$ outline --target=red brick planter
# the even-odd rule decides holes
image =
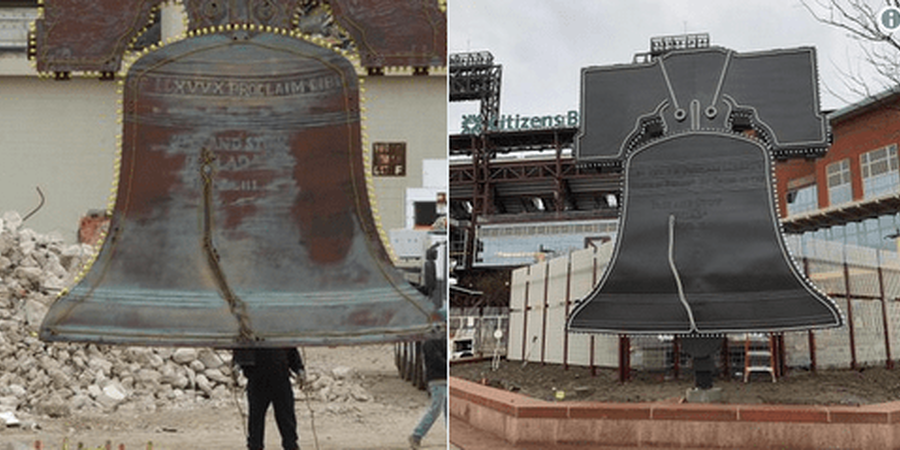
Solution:
[[[451,377],[449,386],[451,420],[463,421],[476,428],[493,434],[512,444],[586,444],[633,447],[694,447],[740,449],[900,449],[900,402],[855,407],[841,406],[696,404],[648,403],[550,402],[535,399]]]

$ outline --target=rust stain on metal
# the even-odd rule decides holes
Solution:
[[[335,20],[350,34],[357,45],[363,65],[367,67],[416,67],[445,66],[446,56],[446,31],[447,25],[446,14],[440,9],[437,0],[419,1],[397,1],[387,2],[376,0],[330,0]]]
[[[349,315],[348,322],[356,326],[365,327],[381,327],[389,324],[393,315],[392,311],[383,311],[361,310]]]
[[[66,74],[58,79],[66,79],[69,72],[98,72],[109,78],[120,69],[122,56],[132,42],[151,24],[154,9],[163,4],[165,0],[97,0],[88,2],[76,0],[45,0],[42,18],[36,21],[28,54],[36,60],[38,71]],[[355,43],[364,66],[372,68],[397,67],[423,68],[446,65],[446,39],[447,19],[437,0],[409,1],[351,0],[328,0],[334,20],[348,33]],[[294,22],[304,0],[241,0],[235,1],[183,0],[188,20],[188,31],[214,30],[220,26],[253,25],[255,30],[242,32],[244,36],[254,36],[267,27],[285,30],[296,29]]]
[[[123,53],[134,38],[138,36],[151,21],[151,10],[164,0],[97,0],[88,2],[69,0],[47,0],[43,7],[43,18],[36,20],[33,37],[35,48],[31,50],[37,62],[37,69],[41,72],[62,72],[81,71],[114,72],[118,71]]]
[[[328,151],[328,149],[347,149],[351,142],[359,138],[358,133],[354,131],[355,136],[351,136],[339,127],[329,127],[329,129],[300,132],[292,138],[292,148],[304,147],[308,150],[295,154],[297,163],[294,168],[294,177],[298,182],[300,191],[297,202],[292,209],[292,214],[298,221],[304,241],[312,260],[318,263],[327,264],[337,263],[345,258],[353,240],[354,228],[352,196],[346,194],[354,188],[351,181],[350,161],[342,151]],[[357,179],[357,183],[365,181]]]
[[[302,0],[260,0],[229,2],[224,0],[214,1],[194,1],[188,0],[184,2],[189,22],[189,30],[198,30],[228,24],[255,24],[286,29],[291,28],[294,15]]]

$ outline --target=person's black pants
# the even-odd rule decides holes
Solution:
[[[264,449],[265,416],[270,402],[273,406],[276,422],[282,438],[282,446],[284,450],[293,450],[298,449],[298,436],[296,430],[296,419],[294,407],[294,398],[290,380],[286,374],[253,374],[248,377],[247,393],[249,406],[248,435],[247,445],[250,450]]]

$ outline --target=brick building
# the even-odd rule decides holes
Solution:
[[[900,142],[900,87],[881,93],[828,114],[833,134],[833,145],[824,157],[813,160],[796,159],[776,162],[775,171],[779,212],[788,233],[801,233],[805,238],[813,238],[859,246],[893,250],[897,247],[892,237],[900,227],[900,216],[897,212],[900,205],[900,171],[898,167],[897,147]]]

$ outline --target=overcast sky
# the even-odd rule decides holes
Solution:
[[[449,53],[488,50],[494,55],[494,62],[502,65],[501,114],[543,115],[558,114],[579,109],[580,69],[585,66],[630,63],[635,53],[648,52],[650,37],[691,33],[709,33],[711,44],[740,52],[809,46],[817,48],[822,109],[837,109],[860,99],[844,88],[839,71],[864,69],[858,44],[841,31],[817,22],[797,0],[527,0],[448,0]],[[462,114],[478,112],[478,102],[450,103],[448,123],[450,133],[459,133]],[[838,91],[843,99],[831,95],[825,87]],[[883,2],[869,0],[875,6]]]

